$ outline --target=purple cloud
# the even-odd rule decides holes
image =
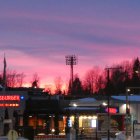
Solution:
[[[40,75],[44,83],[51,82],[58,76],[69,78],[69,68],[65,64],[65,55],[72,54],[76,54],[78,57],[78,64],[75,69],[75,73],[78,73],[82,77],[86,71],[96,65],[103,67],[126,60],[130,60],[140,55],[139,47],[140,43],[139,39],[140,31],[139,23],[140,25],[139,13],[140,11],[139,6],[140,2],[137,1],[133,2],[129,0],[124,0],[123,2],[120,0],[116,1],[108,0],[106,3],[104,0],[98,1],[86,1],[82,0],[65,2],[64,0],[56,1],[46,1],[40,0],[40,2],[33,0],[20,2],[16,0],[12,1],[1,2],[0,9],[1,9],[0,16],[0,56],[3,57],[3,53],[6,53],[9,68],[25,72],[30,79],[32,74],[37,71]]]

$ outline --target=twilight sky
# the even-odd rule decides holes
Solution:
[[[70,75],[70,67],[65,65],[65,56],[68,55],[75,54],[78,58],[78,65],[74,67],[74,73],[78,73],[79,77],[82,78],[88,70],[93,68],[93,66],[98,66],[104,69],[106,66],[110,66],[126,60],[131,60],[140,55],[140,0],[131,1],[133,0],[68,0],[70,1],[62,0],[25,0],[21,1],[17,0],[6,0],[4,1],[0,1],[0,61],[1,65],[0,70],[3,71],[3,55],[6,54],[7,66],[9,70],[15,70],[19,73],[23,71],[26,76],[25,81],[31,81],[34,73],[39,74],[41,85],[46,85],[53,84],[55,78],[60,76],[64,82],[68,80]]]

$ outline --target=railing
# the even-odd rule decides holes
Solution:
[[[78,134],[78,139],[76,140],[103,140],[107,139],[108,133],[107,135],[107,131],[97,131],[99,132],[89,133]],[[42,136],[36,136],[35,135],[34,140],[67,140],[67,136],[65,135],[44,135]],[[110,140],[115,140],[117,131],[110,131]],[[125,136],[125,132],[121,132],[124,133]],[[71,134],[69,135],[73,135],[75,134]]]
[[[64,128],[59,129],[59,135],[56,135],[55,131],[51,131],[54,129],[49,129],[50,131],[51,132],[47,133],[48,131],[45,129],[37,128],[39,129],[34,129],[30,127],[29,128],[27,127],[28,128],[24,127],[26,128],[21,128],[17,131],[19,132],[21,136],[26,137],[30,140],[59,140],[67,140],[67,137],[65,133]],[[77,135],[77,133],[73,131],[74,132],[70,131],[72,132],[68,135],[74,136],[78,139],[76,140],[101,140],[108,137],[108,133],[107,130],[103,131],[99,131],[95,128],[89,128],[83,127],[85,128],[79,128],[78,133]],[[120,131],[116,131],[110,130],[110,138],[113,138],[109,140],[115,139],[116,135],[115,134]],[[128,132],[129,136],[131,135],[131,131]],[[123,133],[125,134],[125,130]]]
[[[66,136],[64,135],[45,135],[43,136],[36,136],[35,135],[34,140],[66,140]]]
[[[107,131],[100,131],[96,132],[87,134],[86,133],[84,134],[80,134],[78,138],[80,140],[101,140],[103,138],[107,138],[108,134]],[[115,138],[115,136],[116,132],[110,132],[110,138]]]

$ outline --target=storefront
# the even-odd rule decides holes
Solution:
[[[18,125],[23,125],[23,116],[24,104],[25,96],[21,94],[9,93],[5,94],[0,95],[0,111],[1,109],[0,116],[1,119],[0,124],[0,135],[7,134],[10,129],[15,129],[17,125],[20,126]]]

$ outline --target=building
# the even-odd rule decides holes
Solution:
[[[110,105],[108,110],[107,101],[107,97],[105,96],[81,97],[77,97],[75,98],[70,96],[58,95],[49,95],[43,92],[43,89],[33,88],[17,88],[15,89],[7,89],[4,95],[1,90],[0,99],[0,106],[1,110],[0,115],[1,120],[0,121],[0,135],[3,135],[6,123],[10,129],[12,128],[17,130],[20,135],[29,136],[32,131],[32,135],[47,134],[64,134],[68,132],[69,128],[75,128],[77,134],[82,134],[83,132],[86,134],[102,135],[107,132],[109,122],[110,124],[109,128],[110,134],[114,134],[119,131],[126,131],[126,96],[112,96],[110,99]],[[128,132],[132,132],[133,128],[133,123],[135,120],[140,121],[140,114],[139,110],[140,102],[140,96],[128,96],[129,101],[130,111],[131,117],[127,119],[129,126]],[[8,111],[8,116],[9,117],[5,118],[5,112],[6,108]],[[30,134],[28,134],[28,130],[30,130]],[[109,115],[109,121],[108,120],[108,113]]]

